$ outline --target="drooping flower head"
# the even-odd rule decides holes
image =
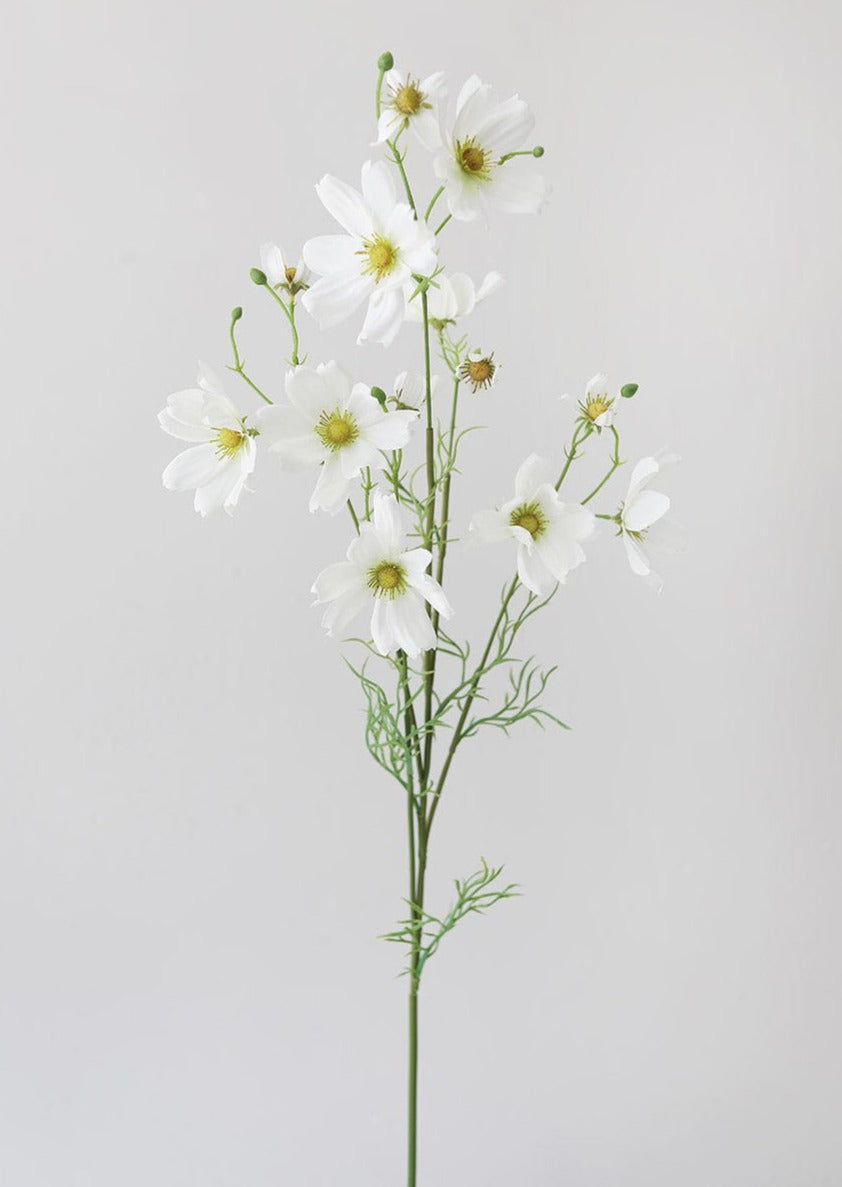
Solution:
[[[381,113],[378,123],[378,144],[393,139],[404,128],[410,129],[426,149],[434,152],[441,144],[439,105],[446,100],[445,75],[439,71],[420,81],[394,67],[384,75],[381,97]]]
[[[443,618],[450,618],[453,613],[441,587],[426,571],[431,561],[431,553],[423,548],[407,548],[407,517],[394,498],[375,491],[372,519],[360,525],[360,533],[348,548],[346,561],[329,566],[320,573],[312,588],[317,604],[327,605],[322,621],[327,632],[332,635],[345,629],[354,617],[365,610],[371,611],[371,635],[376,648],[382,655],[391,655],[402,649],[411,659],[436,645],[436,637],[426,606],[428,602]]]
[[[534,117],[525,102],[516,95],[501,103],[492,88],[474,75],[464,84],[457,100],[455,120],[452,129],[444,135],[444,146],[434,159],[435,173],[446,186],[445,195],[453,218],[468,221],[494,210],[518,213],[537,213],[549,193],[545,180],[535,171],[533,160],[522,156],[503,161],[508,154],[522,152],[534,125]]]
[[[479,513],[474,517],[471,526],[482,540],[491,543],[509,540],[517,544],[517,567],[520,580],[530,591],[540,596],[549,593],[556,582],[564,583],[568,573],[586,560],[581,542],[594,535],[595,519],[591,512],[582,505],[563,503],[553,485],[551,470],[545,460],[533,454],[521,465],[515,477],[515,496],[498,509]]]
[[[434,326],[442,326],[456,321],[472,313],[478,304],[494,293],[504,282],[500,272],[490,271],[478,287],[467,274],[459,272],[450,274],[439,273],[427,289],[428,316]],[[417,287],[412,283],[407,290],[407,321],[423,322],[422,301],[413,295]]]
[[[220,508],[232,514],[248,477],[254,469],[256,454],[254,438],[256,430],[249,429],[224,391],[220,380],[208,366],[199,364],[196,388],[180,391],[168,396],[167,406],[158,416],[160,427],[174,438],[194,444],[174,458],[163,473],[163,485],[170,490],[195,490],[194,507],[203,517]]]
[[[395,379],[393,397],[395,403],[399,408],[419,409],[425,404],[426,396],[426,381],[424,375],[403,371]],[[431,395],[434,395],[439,384],[439,377],[434,374],[431,378]]]
[[[287,373],[284,383],[289,405],[270,405],[257,412],[257,421],[263,441],[288,467],[320,466],[319,476],[310,501],[310,511],[321,509],[333,514],[343,507],[350,493],[353,481],[365,466],[380,467],[384,463],[380,452],[402,448],[409,440],[411,426],[418,414],[411,410],[386,412],[371,393],[371,388],[361,383],[353,384],[334,361],[315,367],[301,366]]]
[[[362,193],[327,174],[315,188],[324,206],[340,224],[347,234],[316,237],[303,245],[304,261],[319,277],[303,297],[304,306],[323,327],[333,326],[348,317],[367,300],[368,308],[358,342],[373,341],[388,345],[395,337],[404,318],[406,306],[405,285],[414,275],[430,276],[436,268],[436,249],[434,237],[425,223],[415,217],[409,204],[398,201],[392,176],[384,162],[364,164],[362,171]]]
[[[308,287],[313,278],[302,257],[295,262],[286,257],[280,247],[273,243],[264,243],[260,249],[261,268],[267,279],[269,286],[275,289],[283,289],[290,295],[294,295]]]
[[[680,460],[676,454],[662,453],[656,456],[643,458],[633,469],[626,496],[618,512],[617,518],[630,567],[635,574],[644,577],[657,593],[663,588],[663,580],[652,568],[649,551],[679,551],[683,544],[681,529],[666,518],[671,504],[670,497],[661,491],[651,489],[650,483],[662,478],[664,471]]]

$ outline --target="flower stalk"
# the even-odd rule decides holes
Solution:
[[[470,518],[455,500],[461,442],[477,425],[461,422],[475,401],[506,407],[495,350],[479,350],[462,324],[503,282],[495,270],[479,282],[446,266],[439,237],[446,226],[541,210],[549,190],[534,166],[545,150],[533,145],[534,116],[520,97],[503,98],[474,75],[462,85],[449,118],[444,75],[403,72],[388,51],[378,58],[375,103],[379,159],[364,162],[358,187],[328,173],[316,186],[317,196],[342,233],[316,235],[290,258],[274,243],[264,243],[250,280],[267,291],[286,319],[292,346],[281,391],[266,393],[247,372],[236,338],[243,307],[232,310],[228,331],[234,372],[261,404],[250,412],[239,408],[207,365],[200,365],[195,387],[172,393],[158,418],[163,430],[186,446],[163,471],[166,489],[192,491],[200,515],[236,509],[260,455],[271,455],[286,469],[309,469],[314,476],[309,511],[351,518],[346,556],[320,570],[311,587],[326,632],[341,639],[363,658],[346,663],[359,685],[365,706],[364,743],[374,763],[401,789],[405,810],[407,913],[385,938],[406,948],[407,999],[407,1187],[417,1187],[419,1174],[420,999],[423,977],[444,940],[468,918],[518,894],[484,858],[474,873],[455,879],[452,902],[437,914],[429,907],[438,890],[427,876],[433,827],[461,745],[493,728],[507,733],[524,722],[568,728],[544,703],[554,669],[520,653],[522,633],[552,602],[585,560],[598,522],[614,525],[632,571],[660,589],[650,558],[671,504],[661,484],[672,455],[645,457],[634,466],[624,499],[610,512],[589,509],[623,464],[615,418],[638,391],[637,383],[612,389],[601,372],[587,383],[566,449],[552,443],[547,457],[531,454],[516,470],[512,495]],[[298,315],[301,308],[325,329],[363,312],[357,343],[391,345],[409,321],[421,325],[414,348],[416,372],[402,371],[393,384],[358,380],[334,361],[310,363],[301,354]],[[477,659],[470,640],[451,633],[455,610],[445,590],[448,558],[464,538],[460,519],[476,540],[509,548],[509,574],[496,602],[471,608],[468,622],[491,620]],[[590,492],[568,500],[576,462],[605,434],[612,438],[608,469]],[[415,198],[409,170],[418,151],[428,153],[438,182],[426,206]],[[449,408],[437,414],[438,361],[433,359],[432,334],[450,381]],[[348,633],[362,616],[366,625],[356,637]],[[434,231],[427,225],[436,211],[442,215]]]

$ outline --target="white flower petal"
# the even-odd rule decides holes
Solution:
[[[372,593],[364,584],[353,589],[329,604],[322,617],[322,625],[329,635],[334,635],[343,631],[354,618],[371,604]]]
[[[453,610],[440,584],[431,576],[425,572],[420,574],[411,576],[409,583],[444,619],[452,618]]]
[[[631,569],[636,575],[643,576],[648,576],[651,570],[647,555],[638,542],[624,533],[622,538],[626,553]]]
[[[194,500],[194,507],[203,517],[224,507],[230,511],[235,505],[244,486],[247,471],[244,456],[236,455],[223,463],[215,476],[208,482],[197,488]]]
[[[385,291],[375,291],[371,296],[363,326],[357,340],[360,344],[367,341],[378,342],[387,347],[395,339],[403,321],[405,309],[405,298],[400,287]]]
[[[503,277],[499,272],[492,270],[485,277],[481,283],[476,295],[476,303],[478,304],[497,291],[505,282]]]
[[[200,361],[198,365],[197,378],[197,384],[202,390],[211,395],[220,395],[225,397],[225,394],[221,379],[215,371],[207,364]]]
[[[536,550],[529,551],[523,544],[519,544],[517,550],[517,563],[518,575],[523,585],[538,596],[542,596],[550,592],[555,583]]]
[[[543,176],[535,171],[532,163],[521,158],[508,162],[495,170],[491,182],[486,186],[485,193],[489,204],[496,209],[510,213],[538,213],[549,197],[550,189]]]
[[[586,555],[580,544],[574,539],[566,538],[560,534],[548,531],[535,542],[535,551],[547,570],[559,582],[565,582],[568,573],[576,568],[586,560]]]
[[[386,225],[397,203],[397,198],[393,178],[387,165],[382,161],[374,163],[368,160],[362,167],[362,188],[363,196],[381,225]]]
[[[435,151],[441,147],[443,140],[439,119],[434,111],[425,109],[420,111],[410,122],[410,127],[424,148],[431,152]]]
[[[406,533],[406,516],[404,510],[398,504],[393,495],[384,495],[379,490],[374,492],[372,521],[373,526],[385,554],[395,556],[403,551],[403,539]]]
[[[325,175],[316,186],[316,191],[322,203],[328,211],[345,229],[348,233],[360,238],[367,238],[372,230],[372,221],[371,212],[361,194],[348,184],[330,175]]]
[[[363,275],[358,271],[349,271],[319,278],[303,295],[301,302],[322,328],[328,328],[339,323],[350,315],[367,299],[374,289],[374,281],[371,276]]]
[[[317,465],[325,458],[325,447],[313,430],[313,422],[309,422],[297,408],[277,405],[258,410],[255,419],[264,445],[288,466],[295,468]]]
[[[177,455],[164,470],[162,478],[164,486],[170,490],[177,491],[196,488],[210,481],[218,471],[221,465],[216,445],[209,443],[194,446]]]
[[[458,115],[469,99],[482,85],[480,78],[476,74],[472,74],[463,85],[457,97],[456,106],[456,111]]]
[[[359,588],[363,580],[359,570],[354,564],[345,561],[329,565],[319,573],[314,582],[311,591],[316,597],[317,604],[329,602]]]
[[[351,484],[343,473],[340,461],[336,453],[332,453],[325,460],[320,470],[318,479],[309,503],[310,512],[320,509],[330,514],[337,514],[345,504],[351,489]]]
[[[526,459],[517,472],[515,480],[515,495],[518,500],[530,499],[535,493],[538,487],[551,481],[551,469],[547,460],[534,453]]]
[[[508,516],[499,510],[485,510],[475,514],[471,521],[470,528],[482,542],[491,544],[508,541],[512,538]]]
[[[534,127],[535,119],[527,104],[516,95],[504,102],[498,104],[473,130],[473,134],[481,145],[498,157],[522,148]]]
[[[644,531],[666,514],[670,506],[670,498],[663,493],[646,489],[642,489],[623,507],[622,518],[623,526],[630,531],[635,532]]]
[[[626,500],[627,504],[631,502],[637,492],[644,487],[647,483],[660,469],[658,461],[655,457],[645,457],[636,464],[631,475]]]
[[[273,287],[286,281],[285,266],[282,250],[275,244],[270,242],[262,245],[260,249],[260,265],[267,278],[269,285]]]
[[[348,273],[360,270],[360,259],[358,255],[360,240],[349,235],[326,235],[310,239],[304,245],[304,258],[307,266],[320,276],[330,275],[339,272]]]
[[[214,435],[213,429],[203,420],[203,413],[206,396],[202,391],[196,389],[172,394],[168,399],[167,407],[158,414],[159,426],[170,435],[180,440],[195,442],[209,441]]]
[[[364,433],[366,441],[379,450],[387,451],[401,449],[409,442],[412,428],[418,419],[418,413],[410,410],[401,410],[382,414],[379,419],[365,428]]]

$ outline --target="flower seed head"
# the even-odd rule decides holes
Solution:
[[[471,385],[473,392],[492,387],[497,367],[493,360],[493,354],[485,355],[478,351],[473,351],[459,369],[459,376]]]

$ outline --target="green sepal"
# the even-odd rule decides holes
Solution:
[[[372,395],[378,402],[384,410],[386,410],[387,404],[387,399],[386,394],[383,389],[377,386],[372,386],[370,390]]]

